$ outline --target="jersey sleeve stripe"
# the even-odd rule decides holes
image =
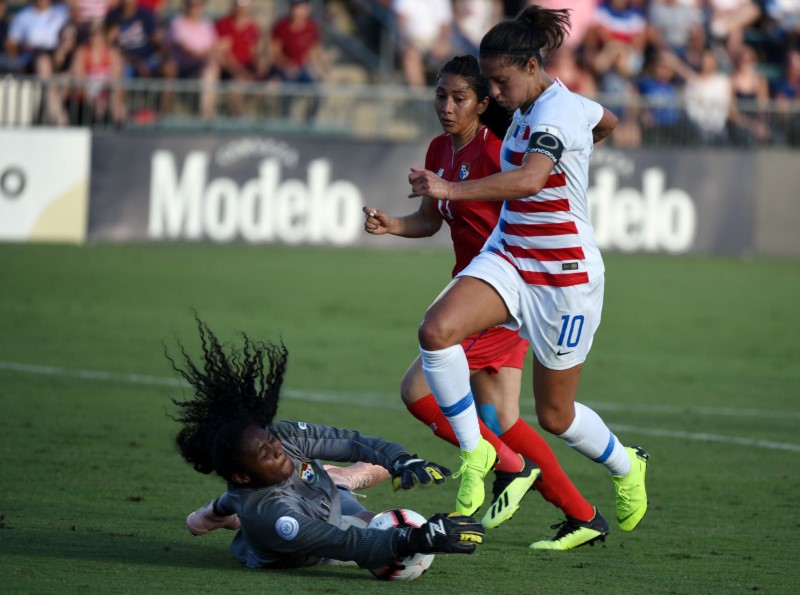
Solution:
[[[557,235],[578,234],[577,225],[572,221],[558,223],[536,224],[512,224],[507,222],[502,218],[499,223],[501,233],[511,235],[530,237],[531,236],[550,236]]]
[[[507,210],[511,212],[520,213],[544,213],[563,212],[570,211],[569,200],[564,197],[559,199],[538,201],[534,200],[516,200],[507,202]]]
[[[515,166],[520,166],[525,155],[525,151],[520,152],[511,150],[510,148],[506,147],[503,151],[503,159],[509,163]]]

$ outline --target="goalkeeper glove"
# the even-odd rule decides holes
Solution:
[[[485,530],[483,526],[472,517],[454,513],[447,514],[439,513],[429,518],[425,524],[418,528],[406,527],[397,530],[395,542],[395,549],[399,557],[404,557],[417,553],[431,554],[436,553],[473,553],[477,545],[482,543]]]
[[[413,488],[417,482],[424,484],[428,484],[432,482],[439,484],[444,483],[446,477],[451,476],[451,471],[448,469],[435,463],[418,458],[414,455],[402,454],[392,463],[391,470],[391,474],[393,478],[392,483],[394,491],[401,489],[407,490]]]

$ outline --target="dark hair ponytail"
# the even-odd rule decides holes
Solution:
[[[498,105],[489,95],[488,80],[481,74],[477,58],[471,55],[462,55],[453,58],[443,65],[438,74],[437,79],[444,74],[453,74],[463,77],[480,101],[488,97],[489,101],[487,108],[480,116],[481,122],[485,125],[499,138],[503,139],[510,123],[512,114]]]
[[[491,28],[483,37],[480,44],[480,57],[502,56],[507,59],[508,63],[521,67],[532,57],[542,64],[543,59],[552,51],[561,46],[571,27],[569,16],[570,9],[546,9],[536,5],[531,5],[522,10],[513,20],[504,21]]]
[[[201,364],[199,368],[188,355],[183,345],[178,344],[185,367],[180,367],[170,355],[165,353],[174,370],[187,381],[194,390],[194,395],[186,400],[171,399],[178,408],[178,414],[172,418],[183,426],[176,437],[177,446],[183,458],[201,473],[208,474],[214,471],[224,478],[230,480],[230,474],[241,470],[241,440],[246,428],[252,425],[265,427],[272,423],[276,412],[289,352],[284,345],[252,340],[242,332],[243,344],[241,349],[230,347],[227,354],[214,334],[203,321],[196,317],[202,346]]]

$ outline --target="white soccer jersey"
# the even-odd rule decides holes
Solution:
[[[593,149],[592,130],[602,118],[603,107],[570,91],[556,78],[554,83],[541,94],[524,115],[517,109],[502,145],[501,164],[503,171],[519,168],[526,153],[532,132],[547,132],[557,137],[563,145],[563,153],[555,166],[544,189],[534,196],[504,202],[499,222],[484,248],[502,256],[516,268],[525,282],[532,285],[567,286],[581,284],[602,275],[604,271],[603,261],[595,242],[593,229],[590,222],[586,194],[588,183],[588,162]]]

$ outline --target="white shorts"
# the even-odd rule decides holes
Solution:
[[[521,336],[529,341],[536,357],[546,368],[558,370],[571,368],[584,362],[592,345],[593,337],[600,324],[604,289],[604,276],[594,279],[588,283],[564,287],[529,285],[524,282],[514,267],[503,258],[490,252],[481,252],[470,264],[457,275],[473,277],[487,282],[501,295],[514,321],[502,325],[519,331]]]

